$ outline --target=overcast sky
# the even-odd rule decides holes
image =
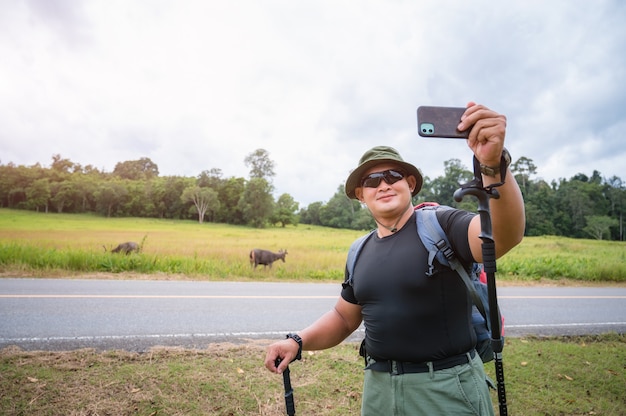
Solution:
[[[508,116],[507,143],[514,160],[524,155],[535,162],[539,177],[549,181],[598,170],[606,178],[616,175],[626,181],[626,51],[626,1],[534,0],[516,1],[318,0],[314,1],[262,0],[217,1],[203,0],[0,0],[0,163],[50,166],[53,154],[110,172],[118,162],[148,157],[159,166],[160,175],[196,176],[202,171],[219,167],[225,177],[249,177],[244,158],[258,148],[266,149],[276,165],[274,183],[276,194],[289,193],[302,206],[330,199],[367,149],[380,144],[393,146],[431,178],[443,175],[443,162],[455,157],[470,168],[472,155],[463,140],[419,138],[415,112],[419,105],[465,106],[468,101],[476,101]]]

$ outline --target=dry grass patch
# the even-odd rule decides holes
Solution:
[[[285,414],[282,377],[269,373],[262,365],[268,341],[256,341],[244,345],[214,344],[208,349],[198,350],[171,348],[155,348],[145,353],[114,351],[99,352],[89,349],[66,352],[26,352],[16,348],[6,348],[0,351],[0,415],[10,415],[281,415]],[[516,415],[626,415],[625,387],[626,383],[626,335],[607,334],[602,336],[583,337],[533,338],[507,339],[504,354],[505,376],[509,413]],[[364,364],[358,354],[358,344],[346,343],[332,349],[318,352],[305,352],[302,361],[291,364],[291,375],[297,414],[342,416],[359,414]],[[493,363],[488,363],[485,368],[493,375]],[[497,409],[496,392],[492,396]]]
[[[26,352],[16,348],[7,348],[1,351],[0,415],[61,415],[279,415],[284,413],[282,378],[268,372],[262,365],[266,342],[256,342],[244,345],[216,344],[205,350],[193,350],[170,348],[155,348],[143,354],[120,351],[97,352],[89,348],[70,352]],[[300,362],[292,370],[298,413],[322,415],[354,414],[358,396],[347,394],[345,369],[350,369],[349,379],[362,373],[354,356],[346,359],[346,350],[338,349],[324,352],[305,354],[306,378],[302,378]],[[328,385],[338,386],[329,390]],[[330,362],[331,368],[325,366]]]

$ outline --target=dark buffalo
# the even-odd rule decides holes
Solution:
[[[272,268],[272,263],[279,259],[285,262],[285,256],[288,254],[286,250],[281,250],[277,253],[272,252],[268,250],[258,249],[253,249],[250,253],[250,262],[254,269],[259,265],[264,265],[264,268],[269,265],[270,269]]]
[[[119,244],[116,248],[115,248],[110,251],[113,253],[118,253],[127,254],[127,255],[133,252],[139,252],[140,248],[138,244],[134,242],[127,242]]]

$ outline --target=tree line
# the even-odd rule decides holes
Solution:
[[[328,202],[318,201],[301,208],[291,195],[283,193],[275,200],[273,181],[275,165],[266,149],[257,149],[246,157],[244,162],[250,170],[249,177],[223,177],[221,169],[215,168],[203,171],[195,177],[159,176],[158,166],[148,158],[117,163],[113,172],[104,172],[90,165],[83,166],[53,154],[50,167],[0,164],[0,207],[32,210],[41,212],[92,213],[108,217],[150,217],[168,219],[190,219],[255,227],[295,225],[299,223],[360,230],[374,228],[375,224],[367,209],[357,201],[347,199],[341,183]],[[554,235],[578,238],[606,239],[623,241],[623,211],[626,204],[626,187],[619,177],[604,178],[595,169],[591,176],[580,173],[568,179],[547,181],[533,178],[537,170],[531,158],[521,157],[510,166],[524,196],[527,220],[526,236]],[[457,203],[452,196],[460,184],[470,181],[474,175],[457,158],[444,161],[444,175],[432,179],[425,175],[422,190],[414,199],[415,204],[427,201],[473,210],[477,204],[470,199]]]
[[[196,219],[201,223],[205,221],[262,227],[271,224],[285,225],[296,223],[298,206],[291,196],[284,194],[274,201],[272,180],[274,174],[274,163],[265,149],[257,149],[243,160],[250,169],[250,178],[236,177],[224,178],[221,170],[216,168],[203,171],[195,177],[171,176],[159,176],[158,165],[148,158],[117,163],[112,172],[104,172],[91,165],[83,166],[54,154],[51,165],[45,168],[39,164],[28,166],[9,164],[0,164],[0,207],[32,210],[40,212],[77,213],[92,213],[108,217],[150,217],[166,219]]]

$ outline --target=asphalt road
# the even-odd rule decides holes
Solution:
[[[219,342],[245,342],[252,339],[280,339],[285,333],[303,328],[334,305],[340,289],[340,284],[205,282],[175,281],[42,279],[23,279],[1,278],[0,283],[0,348],[15,345],[27,350],[69,350],[88,347],[99,349],[123,349],[133,351],[144,351],[154,346],[178,346],[190,348],[204,348],[209,344]],[[576,335],[626,331],[626,288],[578,287],[499,287],[498,291],[500,307],[504,315],[506,336],[539,335]],[[364,335],[361,327],[349,340],[360,340]]]

